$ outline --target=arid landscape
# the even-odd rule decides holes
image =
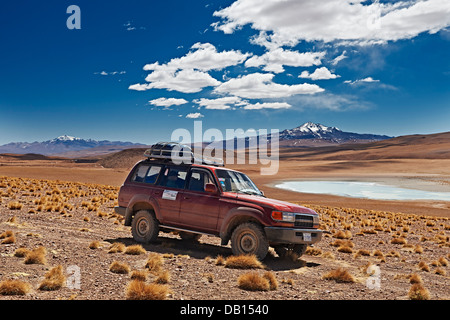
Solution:
[[[234,165],[229,166],[247,173],[267,196],[311,207],[321,214],[321,228],[328,231],[321,242],[309,249],[301,258],[293,257],[281,259],[272,250],[260,266],[248,261],[235,267],[229,246],[222,247],[218,238],[202,236],[198,243],[183,242],[176,234],[161,234],[157,243],[139,246],[132,238],[130,228],[123,225],[122,218],[114,213],[118,190],[133,164],[143,157],[141,149],[132,149],[101,157],[98,161],[76,161],[71,159],[16,155],[0,155],[0,299],[65,299],[88,300],[132,299],[140,296],[136,292],[152,292],[146,298],[177,300],[258,299],[278,300],[323,299],[367,299],[371,300],[450,299],[449,263],[450,201],[381,201],[292,192],[275,188],[276,181],[302,179],[341,179],[359,181],[378,181],[397,186],[450,192],[450,145],[448,134],[402,137],[384,141],[358,145],[300,149],[281,149],[279,173],[274,176],[260,176],[258,166]],[[249,288],[244,282],[249,280],[253,284],[261,282],[262,286]]]

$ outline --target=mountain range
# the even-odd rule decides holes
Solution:
[[[110,149],[111,152],[118,151],[128,148],[145,146],[146,145],[131,142],[111,141],[106,140],[100,141],[89,139],[83,139],[65,135],[63,135],[51,140],[40,142],[34,142],[30,143],[26,142],[13,142],[0,146],[0,153],[25,154],[33,153],[35,154],[48,155],[71,156],[69,155],[80,151],[97,149],[100,153],[100,150]]]
[[[0,153],[23,154],[27,154],[31,153],[45,155],[56,155],[71,158],[102,155],[132,148],[143,148],[147,145],[137,143],[117,141],[107,141],[109,140],[98,141],[90,139],[84,139],[63,135],[51,140],[40,142],[13,142],[0,146]],[[341,130],[335,127],[329,127],[317,123],[307,122],[297,128],[283,130],[279,134],[279,138],[280,146],[299,147],[313,147],[337,145],[351,143],[373,142],[392,138],[384,135],[362,134],[341,131]],[[246,144],[255,137],[246,138]],[[268,140],[272,140],[269,135]]]

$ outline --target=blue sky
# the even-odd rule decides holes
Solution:
[[[166,1],[81,1],[17,1],[2,2],[0,17],[0,144],[21,141],[44,141],[65,134],[83,138],[140,142],[150,144],[160,140],[169,140],[173,130],[183,128],[193,131],[193,120],[203,120],[203,128],[234,129],[287,129],[312,121],[354,132],[399,135],[450,131],[450,3],[446,0],[406,1],[401,2],[383,1],[308,0]],[[66,25],[68,5],[78,5],[81,11],[81,30],[69,30]]]

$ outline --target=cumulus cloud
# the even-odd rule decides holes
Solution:
[[[186,115],[186,118],[191,119],[197,119],[202,118],[205,116],[200,113],[190,113]]]
[[[243,98],[254,99],[276,98],[287,97],[299,94],[312,94],[324,91],[325,90],[314,84],[299,84],[293,85],[279,84],[272,81],[275,74],[265,73],[254,73],[231,79],[221,84],[214,89],[214,92],[220,94],[227,94]]]
[[[284,72],[283,66],[304,67],[316,66],[321,64],[321,60],[325,54],[325,52],[309,52],[301,53],[297,51],[286,50],[282,48],[277,48],[267,52],[261,56],[253,56],[246,61],[245,64],[246,67],[255,67],[264,66],[263,70],[266,71],[278,73]]]
[[[161,97],[163,98],[160,98],[149,101],[149,104],[156,106],[167,108],[168,108],[174,105],[179,106],[177,105],[182,105],[188,103],[188,101],[184,99],[171,98],[167,98]]]
[[[230,97],[225,97],[214,99],[209,99],[203,98],[194,100],[193,102],[206,109],[222,110],[226,110],[235,108],[231,106],[237,106],[246,104],[246,102],[240,98],[239,97],[229,96]]]
[[[265,37],[261,36],[253,41],[267,47],[295,46],[300,40],[310,41],[322,41],[326,42],[341,41],[357,44],[373,44],[412,38],[424,32],[435,33],[446,28],[450,25],[450,2],[446,0],[414,0],[382,3],[378,1],[370,2],[359,0],[304,0],[300,1],[294,0],[237,0],[228,7],[215,12],[213,15],[222,19],[212,25],[215,29],[230,34],[246,25],[250,25],[253,29],[261,31]]]
[[[308,71],[304,71],[300,74],[299,78],[308,78],[314,80],[320,80],[335,79],[341,76],[334,74],[333,74],[325,67],[320,67],[322,68],[317,68],[314,72],[310,74]]]
[[[202,71],[219,70],[242,63],[246,59],[251,55],[248,53],[242,53],[238,50],[234,50],[218,52],[214,45],[207,43],[196,43],[191,48],[191,52],[180,58],[175,58],[171,60],[166,64],[161,65],[157,62],[152,64],[148,64],[144,66],[144,70],[149,71],[162,71],[173,72],[180,69],[193,69]]]
[[[185,93],[194,93],[199,92],[204,88],[210,86],[218,86],[221,82],[210,76],[208,73],[191,69],[186,69],[174,72],[161,71],[155,71],[146,77],[147,84],[136,84],[129,86],[129,90],[143,91],[151,89],[166,89],[169,91],[177,91]]]

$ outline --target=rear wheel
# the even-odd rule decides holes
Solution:
[[[154,215],[154,214],[146,210],[139,210],[135,215],[132,222],[132,236],[137,242],[144,243],[154,242],[157,238],[159,233],[159,224]]]
[[[233,232],[231,238],[231,244],[233,255],[255,254],[258,259],[262,260],[267,256],[268,250],[269,245],[264,231],[261,226],[255,223],[249,223],[244,223],[238,226]]]

